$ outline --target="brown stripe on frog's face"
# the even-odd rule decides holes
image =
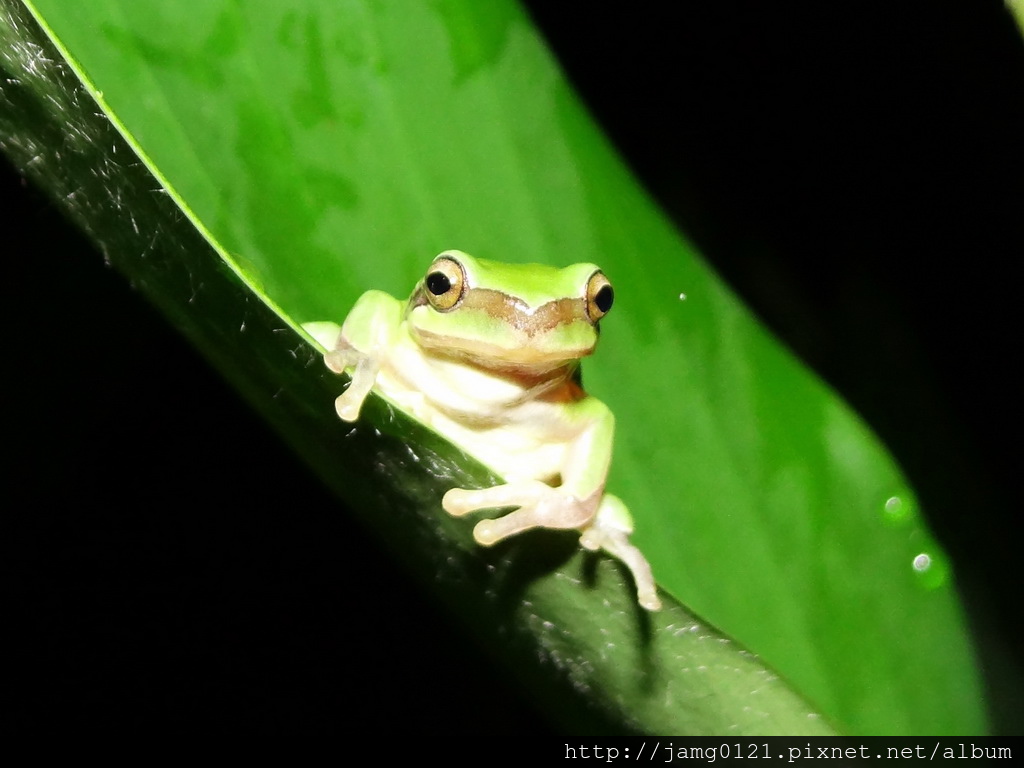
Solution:
[[[545,333],[559,326],[578,321],[589,323],[585,300],[581,298],[562,298],[547,302],[537,307],[531,307],[523,300],[500,291],[482,288],[470,288],[464,295],[459,310],[482,312],[529,336]]]

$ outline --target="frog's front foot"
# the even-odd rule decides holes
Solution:
[[[336,348],[324,355],[326,366],[335,373],[341,373],[352,367],[352,380],[345,392],[336,399],[335,405],[338,416],[346,422],[353,422],[357,420],[363,403],[374,385],[381,364],[374,356],[361,353],[346,342],[344,338],[340,338]]]
[[[589,524],[596,513],[595,505],[559,490],[539,481],[527,481],[478,490],[452,489],[445,494],[441,504],[446,511],[455,516],[462,516],[479,510],[512,507],[519,508],[500,517],[479,522],[474,529],[474,538],[481,545],[490,546],[508,537],[532,528],[579,529]]]

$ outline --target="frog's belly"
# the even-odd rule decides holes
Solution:
[[[552,480],[560,474],[564,465],[570,439],[568,434],[560,434],[547,410],[551,407],[541,403],[528,403],[506,412],[505,416],[520,418],[496,423],[488,410],[462,412],[439,408],[437,403],[423,392],[409,386],[403,378],[384,376],[378,378],[378,389],[400,409],[459,446],[462,450],[507,480]]]
[[[404,359],[403,366],[385,365],[378,374],[376,388],[404,411],[442,435],[507,480],[549,480],[560,476],[574,433],[564,425],[559,406],[535,400],[522,401],[525,391],[513,382],[481,373],[471,375],[461,369],[442,377],[437,370],[446,371],[439,364],[427,365],[421,357]]]
[[[560,475],[566,459],[567,445],[562,442],[539,441],[533,436],[524,434],[514,426],[505,426],[486,429],[471,429],[452,422],[439,431],[454,443],[505,479],[511,482],[530,480],[554,481]]]

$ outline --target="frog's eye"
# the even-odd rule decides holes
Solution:
[[[459,262],[449,257],[439,257],[434,261],[423,281],[426,296],[431,305],[439,311],[446,311],[452,309],[461,299],[465,291],[466,282],[464,268]]]
[[[610,311],[614,300],[614,291],[612,285],[603,272],[598,271],[591,276],[588,282],[586,292],[586,304],[587,314],[591,322],[595,323]]]

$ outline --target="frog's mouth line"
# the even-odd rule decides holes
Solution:
[[[455,338],[420,328],[411,329],[420,346],[436,355],[466,362],[485,370],[530,378],[550,378],[552,373],[576,368],[580,359],[594,353],[594,345],[575,348],[549,349],[530,343],[530,337],[523,336],[509,345],[469,338]]]

